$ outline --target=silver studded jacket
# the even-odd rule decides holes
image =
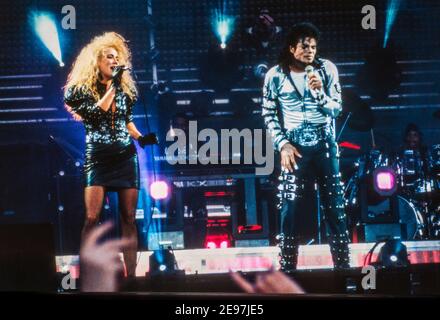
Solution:
[[[341,90],[338,73],[336,66],[328,60],[320,59],[321,67],[315,71],[322,78],[324,89],[315,97],[307,87],[302,98],[299,96],[286,75],[279,65],[274,66],[267,72],[264,83],[263,90],[263,95],[262,114],[266,127],[271,134],[275,149],[280,151],[283,145],[289,141],[286,132],[299,127],[304,124],[305,121],[313,125],[329,124],[332,118],[337,116],[342,109]]]

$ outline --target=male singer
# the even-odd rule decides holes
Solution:
[[[286,38],[286,43],[279,56],[278,63],[267,72],[264,84],[262,114],[266,125],[272,136],[275,149],[280,152],[282,170],[280,187],[281,231],[278,237],[281,254],[280,266],[283,271],[290,272],[296,269],[299,241],[301,214],[315,214],[311,212],[299,212],[296,208],[298,197],[304,196],[304,175],[311,172],[315,174],[319,186],[331,252],[335,269],[349,268],[348,234],[344,209],[341,177],[339,172],[338,147],[335,141],[332,119],[341,112],[341,89],[336,66],[331,61],[317,58],[317,46],[319,39],[319,30],[311,23],[301,23],[294,26]]]

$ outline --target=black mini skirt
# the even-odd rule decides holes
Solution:
[[[137,158],[136,148],[133,142],[126,144],[122,142],[116,142],[111,144],[91,143],[86,144],[84,174],[85,186],[104,186],[107,190],[112,191],[124,188],[134,188],[139,189],[140,185],[138,156]]]

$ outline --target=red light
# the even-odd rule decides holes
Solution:
[[[205,248],[211,249],[218,248],[226,248],[231,246],[228,234],[208,234],[205,239]]]
[[[342,147],[355,150],[361,150],[361,147],[359,145],[346,141],[344,141],[339,143],[339,146]]]
[[[262,230],[262,226],[260,225],[248,225],[246,226],[238,226],[238,233],[254,232]]]
[[[219,192],[210,191],[206,191],[205,193],[204,191],[204,196],[207,197],[216,197],[233,196],[234,194],[233,192],[217,191]]]

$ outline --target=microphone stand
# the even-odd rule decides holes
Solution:
[[[352,112],[350,111],[347,116],[345,120],[337,137],[335,141],[338,142],[339,142],[339,141],[344,130],[348,122],[352,115]],[[334,127],[336,133],[336,128],[334,125]],[[335,121],[335,119],[332,120]]]

